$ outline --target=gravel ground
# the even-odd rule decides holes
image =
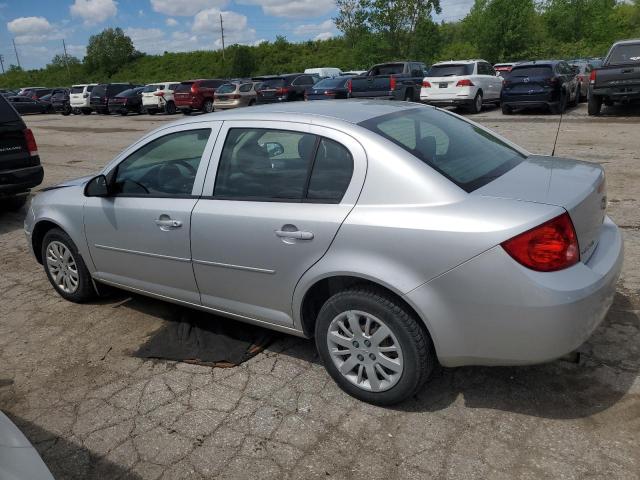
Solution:
[[[583,347],[580,364],[559,361],[534,367],[440,369],[417,397],[394,408],[380,408],[361,403],[342,393],[323,370],[311,341],[283,336],[267,350],[237,368],[221,369],[133,358],[130,353],[177,312],[175,306],[125,293],[92,304],[80,306],[63,301],[50,287],[41,268],[29,254],[22,230],[23,213],[0,213],[0,247],[4,253],[0,278],[0,407],[24,430],[57,479],[179,479],[183,478],[336,479],[439,479],[640,478],[640,169],[640,114],[630,109],[606,110],[604,118],[588,118],[584,104],[564,115],[555,155],[602,163],[608,173],[609,213],[622,228],[626,244],[626,259],[615,302],[603,325]],[[93,172],[145,132],[174,117],[158,116],[104,117],[37,115],[25,118],[35,134],[46,173],[42,187]],[[494,108],[472,118],[536,153],[551,153],[559,118],[536,112],[506,117]]]

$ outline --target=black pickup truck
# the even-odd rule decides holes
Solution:
[[[640,39],[615,42],[609,51],[601,67],[592,70],[590,74],[588,98],[588,115],[599,115],[603,103],[609,107],[616,102],[622,102],[626,103],[635,100],[640,100]]]
[[[43,179],[43,169],[41,165],[34,136],[31,130],[27,128],[23,120],[14,108],[4,97],[0,95],[0,209],[5,208],[12,210],[16,210],[22,207],[28,198],[29,189],[40,184]]]
[[[423,79],[426,75],[427,68],[424,63],[412,61],[401,61],[375,65],[365,74],[352,78],[347,84],[351,98],[367,98],[414,101],[418,100]]]

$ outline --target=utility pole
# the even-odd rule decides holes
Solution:
[[[21,66],[19,58],[17,49],[15,44],[15,40],[13,38],[12,41],[16,58],[18,66],[19,67],[21,68]]]
[[[225,46],[224,35],[223,20],[221,12],[220,14],[220,23],[221,31],[222,49],[222,53],[223,63],[225,59]]]
[[[64,38],[62,39],[64,54],[64,58],[66,67],[68,74],[69,80],[71,80],[70,69],[69,70],[68,58],[65,41]]]
[[[4,57],[1,53],[0,55],[0,65],[2,69],[2,74],[6,73],[5,72],[4,67],[4,62],[3,64],[4,58]]]

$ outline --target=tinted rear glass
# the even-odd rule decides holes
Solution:
[[[176,87],[175,92],[189,92],[193,83],[194,82],[182,82]]]
[[[524,155],[484,130],[457,118],[452,114],[434,109],[416,108],[373,118],[359,124],[384,137],[413,155],[468,192],[475,190],[497,178],[524,160]]]
[[[5,97],[0,95],[0,123],[3,123],[17,121],[21,121],[21,118],[16,112],[10,105],[5,98]]]
[[[315,88],[344,88],[347,81],[350,77],[344,77],[340,78],[331,78],[322,80],[313,86]]]
[[[144,87],[143,92],[147,93],[151,93],[161,89],[164,87],[161,85],[148,85]]]
[[[106,85],[99,85],[94,87],[91,93],[92,93],[92,96],[101,96],[105,95],[106,91]]]
[[[115,85],[110,85],[107,87],[107,91],[109,95],[114,95],[120,92],[127,90],[131,88],[129,85],[125,85],[113,84]]]
[[[640,42],[639,44],[619,45],[614,48],[609,58],[608,62],[610,65],[629,64],[640,64]]]
[[[427,75],[429,77],[461,76],[470,75],[473,73],[473,64],[460,64],[458,65],[440,65],[432,66]]]
[[[226,84],[221,86],[217,89],[217,93],[232,93],[236,91],[237,85],[231,84]]]
[[[117,94],[116,97],[130,97],[135,95],[135,91],[133,89],[130,89],[126,90]]]
[[[386,75],[399,74],[403,73],[404,69],[404,64],[398,63],[400,64],[391,64],[378,66],[373,68],[371,72],[374,75]]]
[[[260,88],[263,89],[280,88],[285,86],[285,80],[281,78],[279,79],[273,79],[267,80],[263,82]]]
[[[75,86],[71,88],[70,93],[75,94],[83,93],[84,87],[80,86],[81,87],[75,87]]]
[[[511,71],[511,77],[551,77],[553,74],[552,68],[547,65],[543,65],[539,66],[514,67]]]

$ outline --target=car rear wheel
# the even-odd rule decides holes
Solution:
[[[147,109],[147,113],[150,115],[155,115],[157,112],[157,110],[155,109]]]
[[[191,115],[191,110],[189,109],[182,109],[181,111],[183,115]]]
[[[47,277],[57,293],[67,300],[77,303],[81,303],[95,298],[96,294],[89,272],[73,241],[64,231],[54,228],[45,234],[42,244],[41,257]]]
[[[559,102],[556,104],[551,106],[551,112],[555,114],[562,114],[565,112],[567,105],[568,99],[568,95],[563,91],[560,98]]]
[[[91,109],[81,109],[81,113],[85,115],[91,115],[92,111]]]
[[[512,108],[508,105],[503,103],[501,106],[502,113],[505,115],[511,115],[513,112]]]
[[[170,115],[174,115],[176,112],[176,107],[174,102],[170,101],[169,101],[166,106],[166,113]]]
[[[481,112],[483,103],[483,97],[481,92],[479,90],[476,95],[474,99],[472,104],[470,106],[470,112],[476,114]]]
[[[15,196],[3,199],[0,204],[0,205],[10,211],[16,211],[21,209],[25,204],[29,195],[18,195],[20,196]]]
[[[248,106],[252,106],[255,105],[256,101],[255,103],[255,100],[250,100],[248,104]]]
[[[316,346],[327,371],[342,390],[363,401],[380,405],[390,405],[403,401],[418,392],[428,378],[435,365],[435,357],[430,337],[406,307],[382,291],[366,287],[355,287],[334,295],[325,302],[318,315],[315,331]]]
[[[208,113],[212,113],[214,110],[214,108],[213,101],[209,99],[204,102],[203,107],[204,112]]]
[[[593,95],[589,95],[588,100],[588,115],[592,116],[596,116],[600,114],[602,106],[602,97],[597,96]]]

